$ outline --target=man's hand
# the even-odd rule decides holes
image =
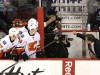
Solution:
[[[46,21],[46,26],[55,21],[56,20],[56,16],[52,15],[51,15],[48,21]]]
[[[93,59],[97,59],[96,55],[94,55],[94,54],[90,52],[90,57]]]
[[[56,20],[56,16],[52,16],[50,19],[51,23],[52,22]]]

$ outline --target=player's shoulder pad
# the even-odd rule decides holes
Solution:
[[[5,46],[7,43],[4,39],[2,42]]]
[[[24,38],[25,35],[23,34],[21,34],[21,38]]]

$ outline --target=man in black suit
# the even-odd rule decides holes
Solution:
[[[85,40],[88,45],[88,48],[91,53],[93,57],[91,58],[100,58],[100,40],[99,40],[96,38],[95,38],[93,34],[87,34],[85,35],[80,33],[74,32],[73,33],[73,34],[82,39]]]

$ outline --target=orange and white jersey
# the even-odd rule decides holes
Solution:
[[[9,35],[5,36],[5,37],[1,39],[0,44],[0,51],[7,52],[12,48],[16,47],[18,45],[19,41],[18,37],[17,39],[15,39],[12,43],[9,37]]]
[[[21,34],[21,38],[22,42],[21,41],[21,46],[24,47],[26,54],[31,58],[36,58],[36,56],[32,57],[29,56],[34,53],[34,55],[36,54],[34,52],[37,50],[38,45],[40,45],[40,35],[41,34],[37,33],[39,35],[30,36],[28,32],[24,32],[26,33]]]

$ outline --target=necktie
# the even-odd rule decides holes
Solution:
[[[94,55],[96,54],[92,51],[92,47],[91,44],[88,44],[88,47],[91,53],[93,53]]]

